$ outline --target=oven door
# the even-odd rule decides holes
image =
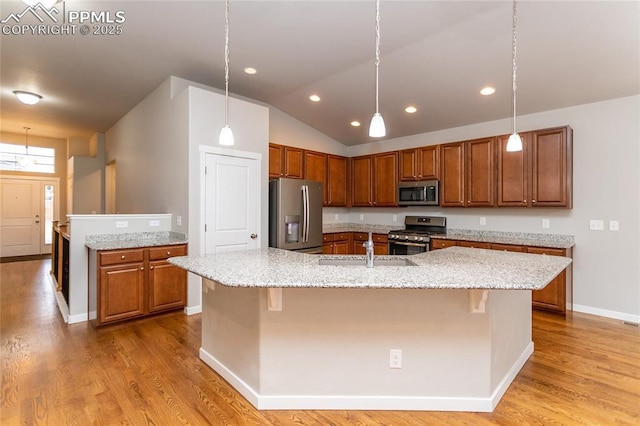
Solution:
[[[423,242],[419,243],[415,242],[411,242],[389,241],[389,255],[410,255],[427,252],[429,249],[429,242]]]

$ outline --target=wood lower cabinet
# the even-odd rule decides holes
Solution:
[[[456,240],[442,239],[431,239],[430,242],[430,250],[434,250],[447,248],[448,247],[456,246],[458,245]]]
[[[388,238],[387,234],[377,234],[373,233],[372,237],[374,244],[374,255],[388,255]],[[366,254],[366,250],[363,245],[364,242],[368,240],[368,233],[354,232],[353,235],[353,244],[352,253],[355,254],[362,255]]]
[[[351,233],[346,233],[331,233],[323,234],[323,243],[322,250],[323,254],[351,254]]]
[[[457,246],[472,248],[484,249],[488,249],[490,248],[489,243],[484,242],[466,241],[457,241]]]
[[[186,303],[186,271],[167,262],[168,257],[187,255],[187,246],[184,244],[168,246],[122,250],[97,251],[96,296],[96,324],[101,325],[141,317],[154,313],[184,307]]]

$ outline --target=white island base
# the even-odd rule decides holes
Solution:
[[[466,411],[491,412],[533,351],[531,332],[531,290],[394,289],[289,288],[279,289],[226,287],[205,279],[203,289],[202,340],[200,358],[224,378],[258,409],[329,409]],[[390,352],[393,348],[401,350],[401,368],[390,368]]]

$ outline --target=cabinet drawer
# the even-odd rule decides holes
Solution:
[[[334,234],[332,233],[328,233],[330,234],[323,234],[323,242],[333,242],[334,240]]]
[[[388,236],[385,234],[373,234],[372,237],[374,242],[387,243],[388,241]]]
[[[142,262],[144,259],[144,249],[134,249],[132,250],[127,250],[107,251],[99,253],[99,261],[101,266],[113,265],[130,263],[135,262]]]
[[[153,247],[149,249],[149,260],[161,260],[166,259],[170,257],[183,256],[187,254],[187,249],[186,245],[176,245],[174,246]]]
[[[360,241],[364,241],[368,240],[368,233],[354,232],[353,235],[353,239],[356,240]]]

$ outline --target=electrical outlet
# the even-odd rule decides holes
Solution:
[[[595,230],[600,231],[604,230],[604,225],[603,220],[590,220],[590,230]]]
[[[364,219],[364,215],[362,214],[361,213],[359,217],[360,221],[363,221]]]
[[[550,228],[550,220],[548,219],[542,219],[542,227],[545,228]]]
[[[609,230],[612,231],[619,231],[619,222],[615,220],[611,220],[613,221],[609,221]]]
[[[394,214],[392,217],[392,221],[395,222],[397,222],[397,215]]]
[[[337,214],[334,215],[334,220],[338,221],[339,219],[339,215]]]
[[[181,216],[177,216],[176,219],[176,224],[179,226],[183,225],[182,224],[182,220]]]
[[[115,224],[116,228],[127,228],[128,226],[128,221],[116,221]]]
[[[481,226],[485,226],[486,224],[486,217],[480,217],[480,224]]]
[[[402,367],[402,350],[398,349],[391,349],[390,351],[389,366],[390,368],[395,369],[401,369]]]

